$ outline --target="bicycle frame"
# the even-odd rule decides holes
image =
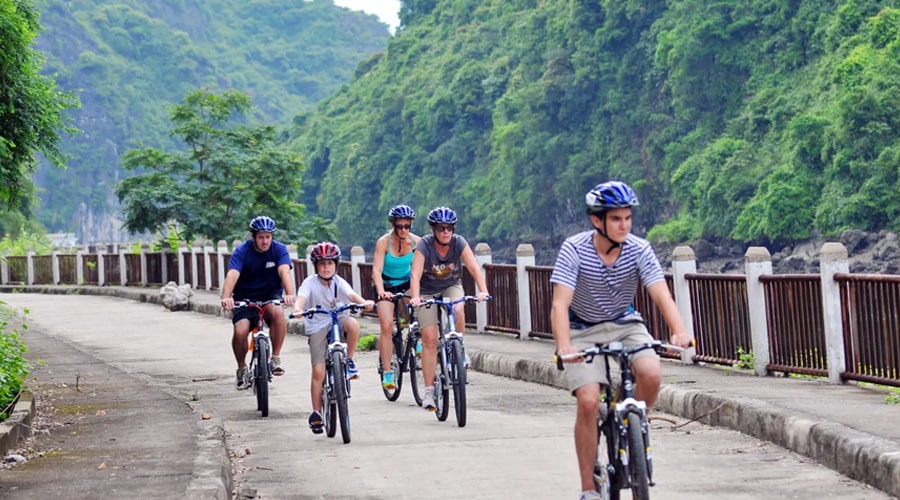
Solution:
[[[410,309],[409,321],[404,324],[404,319],[401,308],[403,301],[411,297],[404,293],[398,293],[393,295],[390,301],[394,304],[393,318],[394,326],[391,336],[391,343],[393,351],[391,366],[385,368],[379,355],[379,375],[383,378],[383,374],[388,371],[395,371],[395,389],[383,389],[386,398],[390,401],[396,401],[401,393],[403,381],[403,373],[409,371],[415,371],[416,367],[414,357],[416,339],[420,337],[414,311]],[[414,389],[414,396],[420,405],[420,398]],[[415,385],[415,376],[414,372],[410,379]],[[404,345],[404,334],[406,342]]]
[[[346,364],[348,356],[348,346],[341,338],[341,313],[348,310],[355,312],[362,310],[364,306],[360,304],[343,304],[333,309],[324,308],[320,306],[304,310],[301,314],[308,317],[318,314],[327,314],[330,318],[331,324],[328,335],[325,362],[325,377],[323,383],[323,405],[326,433],[327,437],[334,437],[336,433],[336,421],[339,416],[343,443],[349,443],[351,438],[349,420],[349,413],[347,401],[350,397],[350,382],[346,372]]]
[[[272,362],[272,351],[268,327],[265,317],[265,312],[269,306],[282,304],[278,298],[266,301],[258,302],[245,300],[236,302],[234,308],[249,307],[254,308],[258,314],[256,323],[251,329],[248,336],[248,352],[250,356],[248,371],[250,378],[250,384],[257,399],[258,409],[264,417],[268,416],[269,409],[268,384],[273,380]]]

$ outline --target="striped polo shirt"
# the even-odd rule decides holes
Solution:
[[[647,287],[665,279],[662,268],[648,241],[631,234],[621,248],[620,256],[613,265],[607,265],[599,257],[593,245],[593,229],[572,236],[566,239],[559,252],[550,281],[573,289],[574,294],[570,310],[579,318],[586,322],[595,323],[614,320],[626,314],[633,302],[638,286],[641,282]]]

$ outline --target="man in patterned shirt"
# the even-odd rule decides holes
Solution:
[[[610,181],[598,185],[586,195],[587,210],[593,229],[569,237],[561,246],[550,281],[553,285],[551,322],[558,354],[571,354],[598,343],[623,342],[626,347],[653,341],[641,318],[632,305],[639,283],[643,284],[673,333],[670,343],[686,348],[691,340],[667,286],[663,271],[648,241],[631,234],[632,207],[639,204],[634,191],[622,182]],[[569,388],[576,397],[578,406],[574,433],[584,500],[600,497],[594,486],[593,467],[596,459],[598,403],[601,385],[607,383],[603,363],[572,363],[566,369]],[[633,356],[632,363],[637,382],[635,396],[650,407],[655,403],[661,382],[660,361],[654,350],[643,350]]]

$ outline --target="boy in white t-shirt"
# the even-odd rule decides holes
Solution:
[[[349,283],[336,273],[341,256],[340,248],[329,242],[323,242],[315,245],[311,253],[311,259],[317,273],[305,279],[301,284],[294,306],[294,313],[299,314],[306,308],[321,306],[325,308],[334,309],[337,305],[350,303],[363,304],[368,312],[374,307],[374,301],[366,300],[354,291]],[[309,338],[309,343],[312,372],[310,390],[313,410],[309,418],[309,425],[313,433],[319,434],[323,431],[322,402],[328,335],[331,325],[330,316],[317,314],[305,319],[305,331]],[[360,334],[359,322],[346,311],[341,315],[341,329],[348,345],[347,376],[352,379],[358,378],[358,370],[353,358]]]

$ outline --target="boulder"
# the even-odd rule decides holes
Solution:
[[[168,310],[173,311],[189,310],[190,306],[190,299],[193,294],[190,284],[178,285],[175,281],[170,281],[160,289],[160,297],[162,305]]]

